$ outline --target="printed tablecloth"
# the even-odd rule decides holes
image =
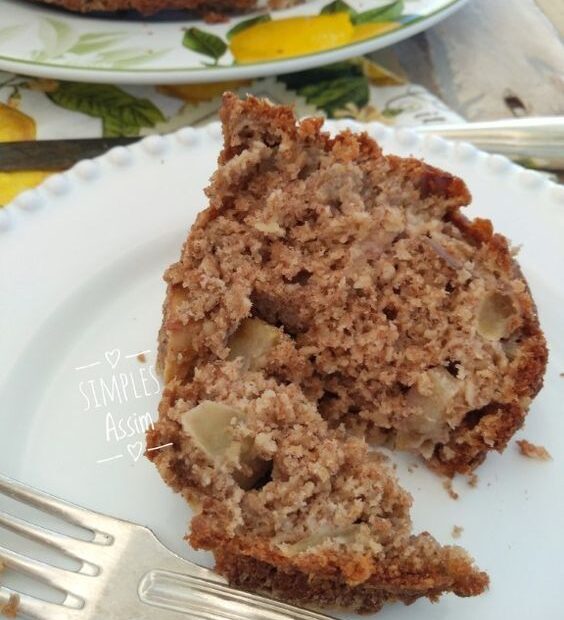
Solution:
[[[220,94],[231,89],[241,95],[248,93],[267,97],[274,102],[294,105],[298,115],[321,114],[331,118],[351,118],[361,121],[378,121],[401,126],[462,120],[422,86],[407,83],[398,75],[367,58],[354,59],[300,72],[262,79],[208,84],[185,84],[161,86],[131,86],[77,83],[0,73],[0,141],[97,137],[139,136],[173,131],[184,126],[199,126],[215,119],[220,105]],[[39,170],[0,173],[0,205],[6,205],[20,192],[43,181],[51,173]]]

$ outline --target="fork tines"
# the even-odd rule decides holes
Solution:
[[[84,607],[86,594],[90,592],[92,584],[89,579],[99,574],[100,568],[96,560],[104,552],[104,548],[113,544],[114,538],[111,533],[117,520],[84,509],[22,484],[0,474],[0,493],[41,511],[53,515],[66,522],[89,530],[93,537],[88,541],[61,534],[4,512],[0,512],[0,526],[27,538],[43,544],[81,562],[78,572],[57,567],[25,556],[0,545],[0,565],[35,578],[44,583],[64,593],[65,597],[61,605],[47,602],[28,595],[16,592],[4,586],[0,586],[0,610],[11,611],[11,607],[17,607],[18,611],[33,618],[44,619],[70,620],[77,617],[76,612]]]

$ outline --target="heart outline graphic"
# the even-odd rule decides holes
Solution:
[[[143,451],[143,445],[141,441],[138,441],[134,443],[127,445],[127,450],[134,462],[137,462],[141,455]]]
[[[115,368],[119,362],[121,355],[121,351],[118,349],[113,349],[113,350],[105,352],[105,358],[106,360],[110,365],[112,369],[116,369]]]

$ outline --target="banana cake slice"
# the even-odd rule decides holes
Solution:
[[[167,449],[148,452],[165,481],[196,508],[190,535],[191,545],[214,551],[218,570],[236,584],[299,602],[375,611],[386,601],[436,597],[443,592],[475,596],[487,587],[487,578],[460,547],[441,547],[429,534],[412,535],[409,517],[410,496],[400,488],[385,458],[367,448],[368,443],[418,453],[431,467],[447,475],[471,472],[492,449],[501,451],[522,423],[532,398],[541,387],[547,352],[530,293],[505,238],[493,232],[488,220],[468,221],[459,211],[471,198],[462,180],[417,160],[386,156],[368,135],[344,132],[333,138],[321,131],[322,119],[309,118],[298,124],[291,110],[251,97],[243,101],[227,93],[221,110],[225,144],[207,192],[210,202],[191,229],[180,258],[164,275],[168,285],[158,357],[165,384],[157,425],[148,432],[148,448],[171,443]]]

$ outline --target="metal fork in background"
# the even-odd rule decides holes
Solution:
[[[533,168],[560,171],[564,170],[564,115],[555,117],[531,117],[507,119],[492,121],[451,124],[425,125],[414,127],[419,133],[432,133],[451,140],[464,140],[472,143],[479,148],[489,152],[501,154],[528,167]]]
[[[496,121],[453,124],[423,125],[412,127],[415,131],[422,133],[431,133],[448,139],[472,142],[477,147],[490,152],[504,155],[530,167],[549,170],[564,170],[564,117],[542,117],[536,118],[505,119]],[[11,171],[35,169],[54,170],[61,170],[69,167],[81,159],[95,157],[116,146],[125,146],[137,141],[137,138],[104,138],[32,141],[0,143],[0,171]]]
[[[327,616],[229,587],[224,579],[210,570],[178,557],[163,546],[149,529],[142,526],[96,513],[69,503],[0,475],[0,493],[91,532],[91,539],[85,540],[61,534],[0,511],[0,526],[59,551],[81,563],[77,571],[66,570],[25,556],[0,546],[0,561],[9,568],[32,577],[62,592],[66,596],[61,604],[51,603],[0,585],[0,607],[15,596],[19,597],[18,612],[39,620],[179,620],[188,616],[195,620],[331,620]]]

